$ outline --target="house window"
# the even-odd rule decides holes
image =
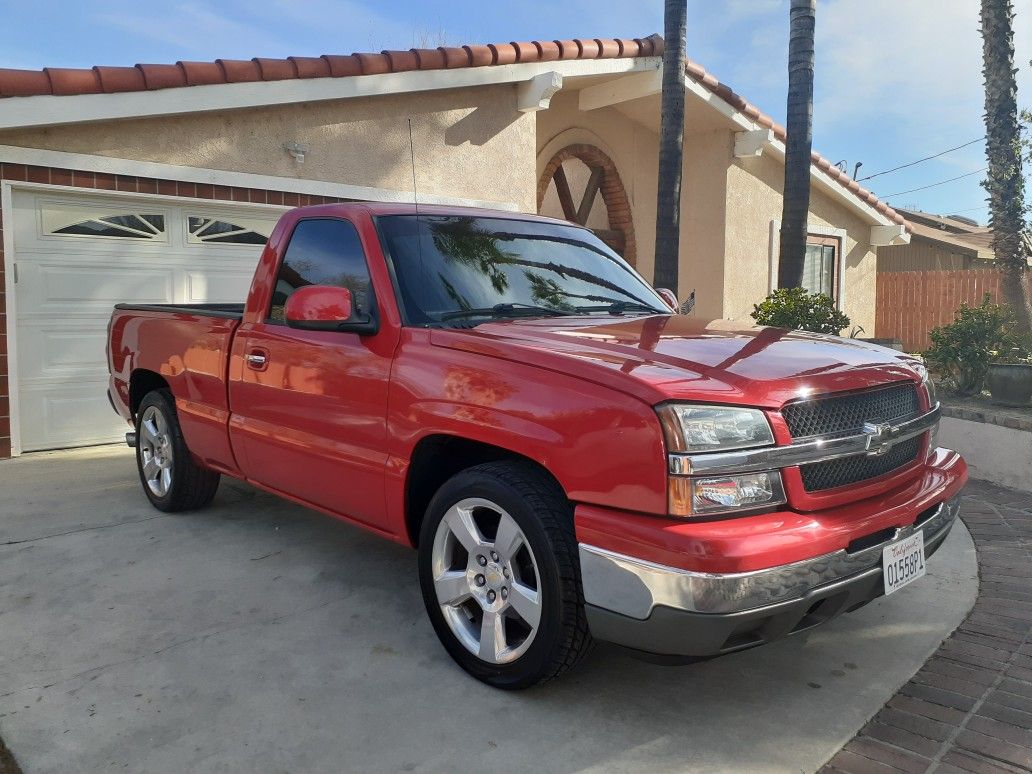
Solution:
[[[58,235],[95,237],[108,237],[146,240],[165,239],[165,216],[160,214],[134,212],[119,214],[106,214],[77,218],[73,222],[52,227],[47,233]]]
[[[836,272],[838,260],[839,239],[831,237],[809,235],[807,241],[803,269],[802,287],[812,293],[823,293],[833,298],[837,298],[837,279]]]
[[[264,245],[267,240],[271,224],[252,222],[247,219],[234,218],[232,222],[215,217],[191,216],[188,219],[188,242],[197,243],[220,243],[250,245]]]

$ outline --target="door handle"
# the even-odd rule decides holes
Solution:
[[[249,367],[254,370],[264,370],[267,364],[267,356],[263,351],[255,350],[248,353],[245,358]]]

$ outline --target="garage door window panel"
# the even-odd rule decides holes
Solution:
[[[141,211],[84,211],[71,208],[53,208],[43,208],[42,215],[44,233],[51,236],[87,237],[165,241],[167,232],[165,215],[161,213]]]
[[[188,219],[188,231],[187,242],[192,243],[211,243],[253,245],[265,245],[272,225],[258,222],[250,223],[243,219],[228,220],[217,217],[196,216],[192,215]]]

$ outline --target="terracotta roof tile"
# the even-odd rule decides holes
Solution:
[[[158,89],[178,87],[187,85],[185,73],[180,66],[173,64],[138,64],[137,66],[143,73],[147,89]]]
[[[22,96],[31,96],[47,94],[52,94],[50,80],[45,72],[33,70],[5,69],[0,69],[0,93],[3,97]]]
[[[539,61],[554,61],[560,59],[561,53],[559,44],[555,41],[534,41],[539,53]]]
[[[492,64],[493,57],[493,53],[489,47],[485,45],[467,45],[462,47],[466,51],[469,58],[469,65],[474,67],[485,66]]]
[[[261,81],[261,73],[257,64],[251,60],[233,60],[219,59],[215,61],[223,68],[228,83],[245,82]]]
[[[47,95],[57,96],[150,90],[197,85],[330,77],[347,77],[414,70],[446,69],[555,60],[656,56],[661,55],[664,49],[662,36],[653,35],[646,38],[630,39],[576,39],[557,41],[532,41],[353,54],[349,56],[291,57],[287,59],[219,60],[212,62],[180,62],[176,64],[141,64],[134,67],[96,67],[91,69],[46,68],[42,71],[0,69],[0,98]],[[784,141],[786,129],[693,61],[685,61],[686,75],[762,127],[770,128],[779,140]],[[906,224],[904,217],[836,168],[819,154],[813,153],[813,164],[829,177],[897,224]]]
[[[97,74],[100,81],[102,90],[106,93],[115,93],[131,91],[141,91],[146,89],[146,84],[142,73],[137,67],[112,67],[98,66],[93,68]]]
[[[281,59],[256,58],[252,60],[258,65],[263,80],[268,81],[273,81],[294,79],[298,77],[294,66],[289,60]]]
[[[396,72],[401,72],[419,69],[419,61],[414,51],[410,50],[400,51],[386,50],[381,53],[388,58],[389,71]]]
[[[539,57],[538,47],[532,42],[512,42],[511,44],[516,52],[518,62],[536,61]]]
[[[411,49],[416,56],[419,68],[424,70],[443,69],[446,65],[445,55],[441,49]]]
[[[226,76],[220,65],[214,62],[189,62],[181,61],[176,64],[184,71],[188,86],[217,84],[226,82]]]
[[[559,47],[560,53],[560,59],[567,60],[580,58],[582,53],[582,48],[579,41],[575,40],[557,40],[553,42]]]
[[[357,58],[361,67],[362,75],[382,74],[390,71],[390,59],[382,53],[378,54],[370,53],[359,53],[357,52],[352,55]]]
[[[0,96],[4,97],[21,96],[35,96],[52,94],[52,87],[48,76],[45,71],[35,70],[26,70],[6,68],[0,68]]]
[[[331,69],[329,64],[324,58],[318,57],[289,57],[297,73],[297,78],[304,79],[326,77],[331,76]]]
[[[101,93],[101,85],[97,73],[91,69],[49,68],[43,68],[51,84],[52,94],[60,96],[96,93]]]
[[[620,46],[620,57],[636,57],[640,55],[640,44],[638,40],[634,39],[616,39]]]
[[[325,55],[322,58],[328,63],[332,77],[345,77],[361,75],[362,71],[360,60],[355,56]]]
[[[445,61],[445,68],[449,69],[469,66],[470,62],[469,55],[465,48],[457,47],[440,47],[439,50],[444,55]]]
[[[599,58],[601,51],[600,42],[596,39],[591,39],[589,40],[583,40],[579,41],[581,46],[581,58],[586,59],[594,59]]]
[[[620,56],[621,51],[621,47],[618,41],[614,39],[596,39],[595,41],[600,47],[600,58],[616,58]]]
[[[489,44],[488,47],[493,52],[493,64],[498,65],[504,65],[516,63],[517,59],[515,46],[510,43],[508,44]]]

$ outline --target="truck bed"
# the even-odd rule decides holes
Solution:
[[[227,432],[229,409],[227,391],[228,367],[234,332],[241,323],[243,304],[118,304],[113,312],[110,325],[108,354],[110,371],[109,395],[116,411],[127,420],[132,421],[134,396],[138,401],[142,387],[134,390],[132,377],[164,381],[176,397],[177,412],[184,434],[191,438],[191,446],[202,461],[216,469],[231,473],[235,467]]]
[[[234,319],[242,319],[244,308],[244,303],[211,303],[189,304],[135,304],[123,303],[115,305],[115,309],[121,311],[165,312]]]

